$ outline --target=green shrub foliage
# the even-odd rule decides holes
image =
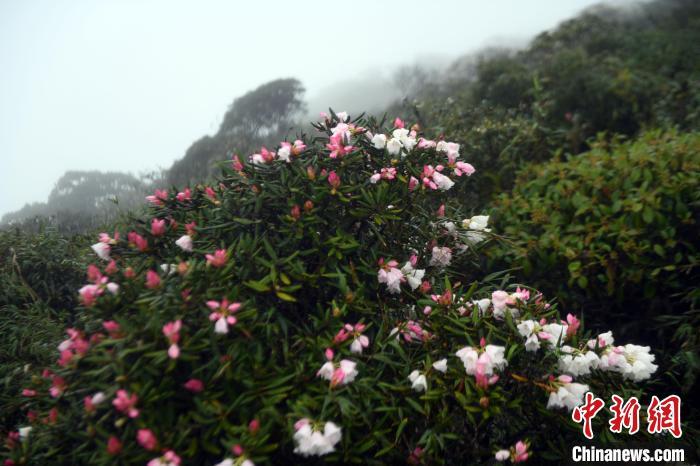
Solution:
[[[319,461],[362,464],[427,463],[493,463],[495,451],[516,461],[532,456],[552,459],[569,452],[564,437],[581,438],[580,427],[571,421],[570,412],[588,389],[608,400],[611,392],[640,395],[639,384],[657,369],[648,347],[616,346],[614,362],[611,335],[589,340],[574,315],[562,321],[557,309],[534,290],[507,285],[502,275],[478,276],[478,250],[489,241],[488,218],[468,212],[450,188],[455,183],[470,183],[473,167],[460,160],[457,144],[424,140],[397,120],[388,131],[383,124],[333,113],[315,127],[320,134],[281,144],[274,152],[263,148],[248,161],[235,157],[218,184],[150,195],[152,220],[135,220],[130,230],[102,235],[93,249],[105,260],[89,266],[77,319],[54,354],[59,361],[22,388],[28,417],[6,437],[4,456],[16,464],[286,464]],[[596,429],[605,430],[604,416],[598,416]]]
[[[683,332],[674,339],[686,348],[681,356],[693,371],[685,374],[684,387],[688,390],[693,386],[698,360],[687,352],[695,348],[692,327],[697,309],[700,253],[698,226],[700,219],[700,135],[650,132],[633,142],[607,144],[601,141],[589,152],[565,161],[555,161],[524,170],[513,192],[502,196],[495,207],[497,227],[509,241],[504,247],[491,252],[498,264],[522,267],[523,277],[530,283],[558,296],[569,308],[583,310],[589,322],[616,322],[623,324],[628,335],[636,335],[664,344],[675,330]],[[662,338],[658,338],[658,319],[664,324]]]

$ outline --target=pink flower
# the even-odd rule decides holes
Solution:
[[[35,390],[31,389],[23,389],[22,392],[22,396],[27,397],[34,397],[38,394],[37,393]]]
[[[249,431],[251,434],[255,434],[259,431],[260,427],[260,422],[258,419],[254,419],[252,420],[251,420],[248,427],[249,427]]]
[[[229,304],[228,300],[224,298],[221,302],[212,300],[207,302],[207,306],[213,311],[209,317],[210,321],[215,321],[215,333],[222,334],[227,334],[229,330],[229,325],[235,325],[237,321],[236,317],[232,315],[242,307],[242,303],[236,302]]]
[[[148,247],[147,240],[137,233],[133,231],[127,234],[127,236],[129,243],[136,247],[139,251],[144,252]]]
[[[358,323],[354,325],[349,324],[345,324],[344,329],[347,333],[348,337],[352,335],[353,340],[350,346],[351,353],[361,354],[365,348],[369,347],[369,338],[365,335],[363,333],[366,327],[363,323]]]
[[[470,164],[465,162],[457,161],[454,165],[454,174],[459,177],[463,175],[471,176],[475,172],[475,168]]]
[[[152,270],[148,270],[146,276],[146,287],[150,289],[154,289],[160,286],[161,282],[161,280],[159,276],[156,272]]]
[[[177,455],[171,450],[167,450],[161,457],[155,458],[151,460],[147,463],[147,466],[180,466],[181,462],[181,458]]]
[[[326,143],[326,148],[332,152],[329,154],[330,158],[334,159],[345,155],[351,152],[355,148],[351,145],[346,145],[345,142],[344,133],[338,132],[330,137],[330,143]]]
[[[445,204],[441,204],[436,213],[437,218],[441,218],[445,216]]]
[[[485,371],[486,369],[484,364],[478,363],[477,362],[475,376],[477,386],[485,390],[490,386],[498,382],[499,376],[495,374],[490,377],[486,375]],[[483,355],[487,353],[482,353]]]
[[[165,234],[166,230],[166,221],[163,219],[157,219],[153,218],[151,222],[151,234],[154,236],[161,236]]]
[[[419,184],[419,180],[416,178],[412,176],[411,175],[408,186],[409,187],[409,191],[414,191]]]
[[[520,462],[525,462],[529,457],[529,453],[527,450],[528,446],[522,441],[518,441],[515,446],[513,462],[515,463]]]
[[[336,173],[335,171],[331,171],[328,176],[328,182],[332,188],[334,190],[335,190],[340,186],[341,182],[340,178]]]
[[[398,267],[398,262],[395,260],[391,260],[385,263],[383,257],[379,262],[380,268],[378,272],[378,282],[386,284],[388,292],[396,294],[400,292],[400,284],[406,280],[404,274]]]
[[[122,444],[118,438],[114,436],[110,436],[107,445],[107,450],[108,454],[114,456],[120,453],[122,449]]]
[[[150,429],[139,429],[137,433],[137,441],[141,446],[147,450],[151,451],[157,449],[158,440]]]
[[[180,192],[176,195],[176,199],[180,202],[183,202],[191,200],[191,192],[190,188],[186,188],[184,191]]]
[[[81,300],[82,304],[86,307],[90,307],[94,305],[97,299],[102,293],[102,289],[98,285],[90,284],[91,285],[86,285],[79,289],[79,293]]]
[[[163,333],[169,341],[170,345],[168,350],[168,354],[171,359],[177,359],[179,356],[180,350],[177,344],[180,338],[180,334],[179,333],[181,328],[182,322],[178,318],[178,320],[171,322],[166,323],[163,327],[162,330]]]
[[[111,320],[109,321],[104,321],[103,323],[103,327],[108,333],[111,339],[121,338],[120,331],[120,325],[115,321]]]
[[[218,249],[212,254],[206,254],[206,259],[208,264],[214,267],[218,268],[222,267],[227,263],[228,255],[227,250],[223,249]]]
[[[232,158],[232,167],[235,171],[239,172],[243,171],[244,167],[238,155],[234,155]]]
[[[509,304],[511,300],[510,295],[506,292],[502,290],[493,291],[491,300],[493,304],[495,309],[501,309],[505,308],[507,304]]]
[[[126,414],[131,418],[135,418],[139,416],[139,410],[136,409],[135,406],[138,401],[138,396],[134,394],[129,395],[126,390],[121,389],[117,391],[116,396],[112,403],[115,408],[120,412]]]
[[[423,138],[420,138],[417,144],[418,149],[422,149],[435,148],[436,146],[436,142],[432,140],[428,140]]]
[[[116,262],[113,260],[111,260],[105,269],[105,273],[109,275],[112,275],[117,272],[118,269],[117,266]]]
[[[201,380],[197,379],[190,379],[183,385],[185,389],[191,392],[195,393],[199,393],[203,391],[204,389],[204,384]]]
[[[580,326],[580,320],[576,317],[573,315],[569,313],[566,318],[566,324],[568,324],[567,331],[567,336],[571,337],[571,336],[575,335],[577,331]]]
[[[396,117],[393,124],[394,128],[404,128],[405,126],[404,122],[398,117]]]
[[[185,224],[185,227],[187,235],[191,237],[195,236],[196,232],[196,222],[192,222]]]
[[[216,204],[218,204],[219,203],[217,195],[215,191],[209,186],[208,185],[205,189],[205,194],[209,199],[211,201]]]
[[[65,379],[57,375],[52,377],[52,385],[49,391],[52,398],[57,398],[65,391],[66,385]]]
[[[146,197],[146,200],[153,205],[163,206],[163,201],[166,201],[168,197],[168,190],[162,190],[156,189],[154,195],[150,195]]]

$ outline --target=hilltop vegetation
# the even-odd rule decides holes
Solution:
[[[405,95],[377,118],[330,111],[316,124],[305,123],[304,85],[294,78],[274,80],[232,101],[217,132],[197,140],[166,172],[142,177],[116,173],[68,172],[57,184],[47,203],[4,216],[0,241],[0,436],[9,438],[0,456],[22,464],[84,464],[143,463],[170,450],[186,463],[222,461],[234,446],[235,461],[278,462],[304,450],[298,439],[330,422],[325,461],[457,463],[462,456],[493,465],[495,450],[505,448],[513,461],[523,448],[539,462],[560,462],[582,435],[565,410],[548,409],[549,394],[570,383],[555,377],[571,374],[602,396],[613,390],[648,401],[650,395],[682,394],[685,441],[697,449],[699,409],[694,397],[700,366],[700,241],[700,4],[693,0],[658,0],[621,9],[598,6],[536,37],[522,50],[489,49],[457,59],[444,74],[406,65],[395,77]],[[570,374],[563,348],[543,342],[535,354],[524,345],[537,329],[558,337],[589,361],[582,373]],[[468,368],[461,356],[484,354],[488,344],[498,348],[488,374]],[[611,351],[634,351],[643,372],[605,363]],[[587,340],[612,328],[617,341],[594,346]],[[32,443],[19,441],[15,428],[33,425]],[[109,259],[101,263],[90,248],[103,231],[95,250]],[[634,345],[619,350],[621,342],[651,346],[651,354]],[[608,435],[599,440],[613,445],[621,439]]]

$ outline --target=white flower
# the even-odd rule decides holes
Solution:
[[[364,348],[366,348],[369,344],[369,338],[365,335],[360,335],[352,341],[350,348],[350,352],[358,354],[362,354]]]
[[[649,346],[642,346],[631,344],[608,348],[601,356],[599,365],[601,369],[609,370],[618,372],[622,374],[624,378],[637,382],[647,379],[657,370],[658,366],[653,363],[655,356],[651,354]]]
[[[229,330],[228,328],[228,324],[225,317],[221,317],[216,321],[215,326],[215,333],[220,334],[227,334]]]
[[[325,423],[324,430],[324,437],[333,445],[337,444],[341,440],[342,436],[341,428],[332,422],[329,421]]]
[[[412,290],[417,289],[421,284],[425,273],[425,269],[414,269],[410,262],[406,262],[406,264],[402,267],[401,271],[405,277],[408,283]]]
[[[240,466],[255,466],[255,463],[249,459],[245,459],[241,464]]]
[[[340,121],[345,122],[348,120],[348,113],[344,111],[340,112],[336,112],[336,115]]]
[[[505,347],[494,345],[486,345],[483,352],[479,353],[478,349],[471,347],[465,347],[459,350],[454,354],[462,360],[466,373],[470,375],[475,375],[479,366],[481,366],[483,374],[487,376],[493,375],[495,370],[500,370],[508,364],[504,357],[505,351]]]
[[[495,453],[495,459],[498,461],[505,461],[509,459],[510,457],[510,452],[511,451],[503,449],[505,450],[500,450]]]
[[[476,349],[472,347],[464,347],[458,351],[454,354],[463,362],[467,374],[473,375],[476,371],[476,366],[478,358],[478,353]]]
[[[313,430],[311,424],[307,422],[298,428],[294,435],[294,440],[296,444],[295,453],[305,456],[321,456],[336,451],[334,447],[341,439],[341,429],[332,422],[326,422],[324,428],[323,432]]]
[[[385,283],[389,292],[392,293],[400,293],[400,284],[404,277],[403,273],[397,267],[392,267],[387,270],[383,268],[379,270],[378,275],[378,279],[379,283]]]
[[[383,149],[386,147],[387,143],[387,139],[386,135],[382,134],[375,134],[371,140],[372,145],[377,149]]]
[[[655,356],[650,353],[650,347],[631,344],[626,344],[624,347],[624,355],[630,367],[623,375],[627,378],[637,382],[651,377],[651,374],[655,372],[658,366],[653,363]]]
[[[417,142],[414,136],[416,133],[410,133],[408,129],[402,128],[397,128],[392,133],[393,138],[399,140],[402,146],[409,152],[413,149]]]
[[[551,347],[561,346],[566,338],[566,333],[569,325],[565,325],[556,323],[550,323],[542,326],[542,330],[550,337],[545,339]],[[542,339],[542,336],[539,337]]]
[[[110,293],[114,295],[118,294],[120,288],[119,285],[113,282],[110,282],[106,284],[106,288]]]
[[[395,138],[392,138],[387,142],[386,147],[387,150],[390,155],[398,155],[403,147],[399,139]]]
[[[469,219],[465,219],[461,222],[464,229],[468,228],[472,230],[481,231],[488,231],[487,228],[488,224],[489,216],[481,215],[477,215],[472,217]]]
[[[600,361],[599,357],[595,352],[591,351],[582,352],[564,344],[561,349],[564,354],[559,357],[558,366],[559,370],[573,376],[578,376],[590,374],[591,370],[597,367]]]
[[[431,266],[435,266],[441,268],[447,267],[451,263],[452,253],[450,247],[441,247],[435,246],[432,250],[432,255],[429,263]]]
[[[95,406],[99,405],[100,404],[106,400],[106,395],[102,392],[96,392],[91,398],[91,403]]]
[[[488,309],[492,301],[488,298],[484,298],[477,301],[473,301],[471,302],[479,307],[480,316],[481,315],[483,315]]]
[[[589,385],[570,382],[570,377],[560,375],[559,380],[560,385],[556,391],[551,393],[548,400],[547,408],[559,408],[564,407],[571,411],[577,406],[581,405],[583,402],[583,397],[589,390]]]
[[[599,334],[596,339],[592,339],[587,342],[587,346],[591,349],[595,349],[597,345],[601,349],[613,344],[614,342],[614,338],[612,334],[612,330],[604,333]]]
[[[448,177],[436,171],[432,175],[432,179],[436,184],[439,189],[443,191],[447,191],[453,187],[455,183]]]
[[[425,375],[421,374],[418,370],[414,370],[408,377],[412,384],[412,389],[418,392],[426,391],[427,387],[427,381]]]
[[[444,374],[447,370],[447,358],[434,362],[432,365],[433,368],[438,371]]]
[[[192,252],[193,248],[193,243],[192,238],[188,235],[184,235],[179,238],[179,239],[175,241],[175,244],[183,250],[187,252]]]
[[[31,426],[26,426],[28,427],[22,427],[18,429],[18,432],[21,440],[23,441],[27,439],[32,428]]]
[[[332,362],[328,361],[329,362],[324,363],[317,373],[317,377],[320,377],[326,380],[331,380],[335,369],[334,365]]]
[[[517,328],[521,335],[526,338],[525,346],[526,350],[532,352],[537,351],[540,347],[540,342],[536,332],[536,330],[539,326],[539,324],[532,320],[523,321],[518,324]]]
[[[287,146],[287,145],[280,147],[277,153],[278,159],[288,163],[292,162],[291,161],[290,157],[291,155],[291,145]]]
[[[232,459],[228,458],[218,463],[214,466],[234,466],[235,464]]]
[[[163,272],[167,275],[172,275],[176,273],[177,271],[178,265],[176,264],[161,264],[160,267]]]
[[[111,249],[110,245],[103,242],[99,242],[92,245],[91,248],[96,254],[100,259],[106,260],[110,260],[110,255]]]
[[[261,154],[256,153],[251,156],[251,162],[256,165],[265,165],[266,161],[265,160]]]
[[[344,359],[339,362],[340,368],[344,374],[343,380],[342,380],[341,384],[348,384],[355,380],[358,373],[355,362],[348,360]]]

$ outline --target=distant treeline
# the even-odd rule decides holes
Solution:
[[[558,154],[579,153],[588,149],[590,140],[601,132],[631,137],[648,128],[698,129],[700,121],[700,5],[695,0],[658,0],[620,8],[597,6],[547,32],[540,34],[523,50],[489,49],[459,58],[441,74],[426,64],[406,65],[396,72],[394,79],[403,96],[385,110],[390,117],[399,115],[420,123],[432,137],[449,132],[463,145],[463,151],[485,175],[469,187],[464,201],[485,205],[495,193],[509,190],[522,163],[547,161]],[[114,219],[121,212],[141,205],[145,194],[159,188],[204,182],[218,172],[216,162],[229,159],[232,154],[248,155],[263,145],[274,147],[281,140],[298,136],[290,132],[307,118],[303,84],[295,78],[286,78],[269,82],[232,101],[215,135],[205,135],[190,146],[183,157],[161,173],[139,178],[126,173],[67,172],[57,183],[46,203],[29,204],[18,211],[3,216],[0,225],[14,224],[29,229],[37,228],[37,216],[66,232],[84,231]]]

